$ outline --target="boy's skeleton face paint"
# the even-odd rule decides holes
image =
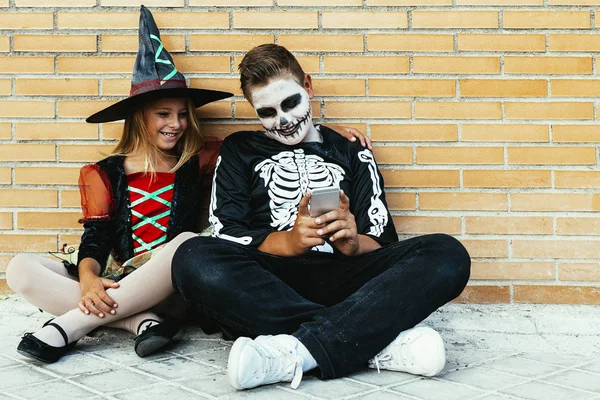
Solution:
[[[294,145],[304,140],[307,134],[313,129],[312,118],[312,113],[309,96],[306,90],[292,78],[279,78],[271,81],[266,85],[252,91],[251,95],[253,105],[260,121],[266,131],[267,136],[287,145]]]

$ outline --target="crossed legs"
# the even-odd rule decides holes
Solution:
[[[170,242],[144,265],[120,281],[119,288],[107,290],[107,294],[119,305],[114,315],[106,314],[102,319],[92,314],[86,315],[76,307],[80,298],[79,283],[67,274],[62,264],[55,261],[27,256],[18,256],[11,262],[7,271],[7,280],[10,287],[34,305],[55,315],[60,315],[52,321],[63,328],[70,343],[78,340],[92,330],[100,326],[111,326],[136,331],[138,326],[134,322],[156,315],[148,310],[169,297],[173,292],[171,280],[171,261],[175,251],[183,241],[196,236],[192,233],[182,233]],[[36,332],[35,336],[51,346],[61,347],[65,344],[61,334],[53,326],[47,326]]]

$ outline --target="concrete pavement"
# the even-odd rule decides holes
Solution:
[[[442,399],[446,400],[471,399],[600,399],[600,306],[538,305],[478,305],[450,304],[437,311],[422,324],[438,329],[445,341],[448,362],[442,374],[434,378],[423,378],[401,373],[365,369],[343,379],[321,381],[313,377],[305,377],[297,390],[291,390],[288,383],[237,392],[229,386],[226,379],[227,356],[231,342],[223,341],[219,335],[206,335],[197,328],[191,327],[183,330],[165,351],[144,359],[138,358],[133,351],[132,335],[121,331],[104,329],[95,337],[86,337],[78,343],[75,350],[55,364],[45,365],[29,360],[16,353],[16,346],[23,332],[36,330],[49,317],[15,295],[0,301],[0,399],[159,399],[245,398],[268,399]]]

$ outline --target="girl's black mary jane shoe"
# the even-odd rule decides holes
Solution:
[[[67,336],[63,329],[55,323],[50,322],[45,325],[53,326],[60,332],[65,342],[65,346],[59,347],[54,347],[42,341],[33,335],[33,333],[25,333],[17,347],[17,352],[23,355],[45,363],[53,363],[59,360],[64,355],[70,351],[74,346],[76,342],[69,344]]]
[[[179,330],[179,325],[174,319],[166,319],[166,320],[150,327],[146,329],[139,335],[135,339],[134,350],[139,357],[145,357],[154,353],[169,343],[177,333]],[[141,323],[148,321],[149,320],[145,320]]]

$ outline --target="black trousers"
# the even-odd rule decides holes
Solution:
[[[412,328],[441,306],[459,295],[467,283],[470,272],[470,257],[460,242],[448,235],[434,234],[407,239],[359,256],[349,257],[326,253],[310,252],[298,257],[280,257],[261,252],[254,248],[221,239],[206,237],[193,238],[183,243],[175,254],[172,265],[173,285],[190,305],[203,312],[223,326],[249,337],[265,334],[293,334],[305,345],[318,363],[323,379],[343,376],[364,366],[366,362],[391,342],[400,332]]]

